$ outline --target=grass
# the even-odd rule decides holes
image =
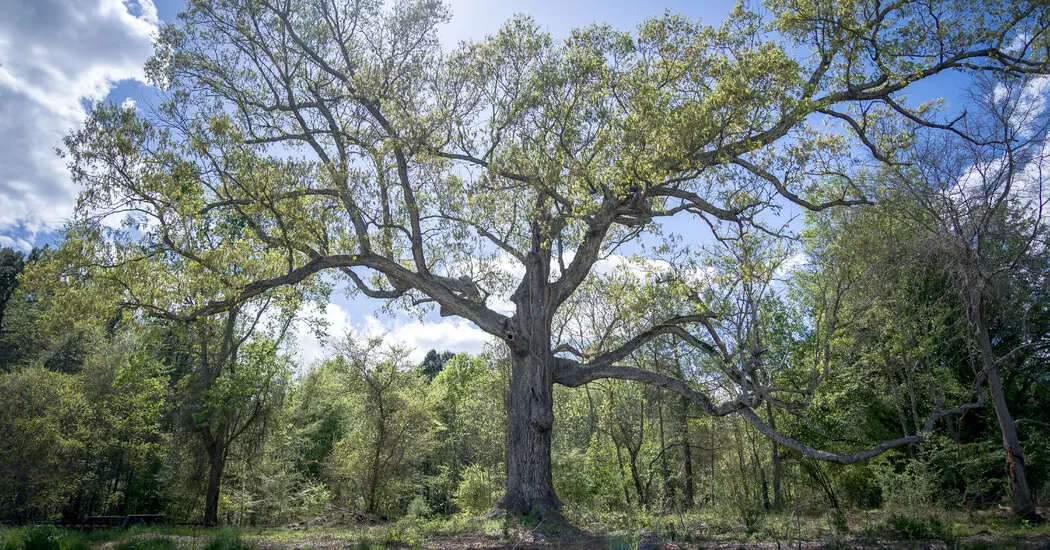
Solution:
[[[0,529],[0,550],[86,550],[90,548],[90,538],[85,534],[69,532],[59,529],[52,525],[42,525],[33,527]]]
[[[596,542],[594,547],[621,550],[638,548],[643,540],[658,539],[687,548],[732,544],[733,548],[761,541],[787,547],[798,539],[822,544],[828,548],[852,548],[862,545],[918,547],[932,540],[950,549],[1027,548],[1050,544],[1050,523],[1032,525],[1009,518],[1002,510],[939,510],[935,512],[859,511],[794,513],[786,510],[763,513],[760,523],[734,507],[700,509],[686,513],[598,513],[570,508],[565,511],[569,526],[545,531],[553,547],[581,532]],[[505,545],[509,549],[538,528],[526,518],[483,520],[457,516],[449,518],[408,518],[384,524],[282,528],[211,529],[192,527],[137,526],[125,531],[111,529],[82,533],[45,526],[0,529],[0,550],[94,550],[104,548],[115,550],[250,550],[290,547],[356,548],[369,550],[384,548],[417,548],[442,540],[448,549],[456,546],[457,539],[484,539],[488,545]]]
[[[149,527],[141,526],[126,530],[116,529],[103,529],[86,532],[57,528],[51,524],[13,528],[0,528],[0,550],[90,550],[101,547],[107,543],[114,543],[109,547],[115,550],[181,550],[188,547],[197,550],[256,550],[256,546],[242,540],[239,530],[190,528],[154,526]],[[180,539],[193,541],[191,545],[181,544]]]
[[[178,550],[178,546],[172,539],[164,537],[154,537],[124,542],[114,546],[114,550]]]
[[[571,522],[588,531],[607,534],[611,540],[624,540],[640,534],[650,535],[691,548],[693,544],[723,546],[736,542],[745,547],[752,542],[766,542],[785,547],[798,540],[822,544],[828,548],[854,548],[860,545],[879,546],[879,542],[897,542],[901,544],[881,547],[901,547],[923,546],[925,542],[943,543],[946,548],[1015,547],[1047,547],[1050,543],[1050,522],[1032,525],[1008,517],[1003,509],[972,511],[965,510],[909,511],[807,511],[797,514],[790,510],[772,511],[764,514],[732,507],[700,509],[681,514],[626,513],[601,513],[570,509],[567,514]]]

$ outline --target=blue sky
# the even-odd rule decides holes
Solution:
[[[158,25],[173,20],[186,3],[179,0],[0,0],[0,121],[0,197],[0,245],[26,249],[53,241],[61,224],[70,215],[77,192],[55,151],[64,135],[82,124],[85,106],[100,100],[148,104],[155,93],[143,83],[142,64],[151,52],[151,38]],[[528,13],[556,36],[564,36],[572,28],[597,22],[628,30],[647,17],[672,11],[713,24],[723,21],[733,6],[732,0],[649,2],[622,0],[546,0],[530,1],[451,0],[452,21],[439,31],[444,47],[452,48],[461,40],[480,39],[516,13]],[[335,335],[346,330],[387,332],[418,349],[417,358],[431,347],[478,352],[487,337],[469,323],[428,317],[421,321],[375,314],[380,302],[368,300],[352,301],[340,296],[323,314]],[[959,79],[945,76],[914,91],[917,95],[957,97]],[[321,342],[301,332],[302,359],[309,362],[327,352]]]

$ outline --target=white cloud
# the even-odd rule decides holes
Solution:
[[[796,270],[806,264],[807,258],[806,254],[803,252],[796,252],[783,260],[776,270],[775,275],[776,278],[784,278],[791,275]]]
[[[480,329],[472,323],[464,319],[442,320],[437,322],[417,321],[395,324],[392,328],[388,328],[375,318],[370,317],[365,320],[371,334],[384,334],[386,344],[404,345],[412,349],[409,358],[415,362],[421,362],[428,350],[435,349],[442,351],[465,352],[476,354],[483,351],[484,344],[490,340],[491,336]]]
[[[5,235],[0,235],[0,248],[13,248],[27,252],[31,251],[33,247],[31,243],[23,239],[10,237]]]
[[[596,262],[592,268],[592,272],[597,275],[608,275],[621,270],[628,272],[634,277],[643,280],[648,279],[657,274],[661,274],[671,269],[670,263],[664,260],[637,256],[628,256],[613,254]]]
[[[333,356],[335,352],[334,342],[349,333],[359,337],[383,337],[385,345],[402,345],[411,349],[409,360],[420,363],[429,350],[480,353],[491,337],[486,333],[468,321],[461,319],[432,322],[401,319],[382,321],[371,315],[365,317],[361,323],[352,323],[350,312],[338,304],[330,303],[321,311],[310,305],[302,311],[303,319],[295,323],[296,337],[295,345],[297,359],[301,365],[308,366]],[[312,327],[308,319],[320,321],[321,330]]]
[[[1047,93],[1050,89],[1050,76],[1039,76],[1027,81],[1021,89],[1013,89],[1002,83],[997,83],[992,92],[992,100],[998,105],[1008,101],[1012,102],[1009,122],[1014,130],[1022,137],[1028,137],[1040,122],[1040,118],[1046,109]],[[1011,94],[1016,94],[1016,99],[1010,99]]]
[[[336,304],[328,304],[323,311],[318,311],[315,306],[309,305],[300,310],[300,316],[294,324],[296,339],[294,343],[296,357],[301,365],[308,366],[332,356],[334,352],[331,342],[354,330],[349,318],[349,313],[343,308]]]
[[[144,80],[143,64],[152,51],[152,40],[158,25],[156,9],[151,0],[0,0],[0,107],[0,186],[0,233],[20,227],[31,240],[36,232],[53,228],[71,214],[77,192],[62,161],[54,152],[69,131],[81,127],[86,114],[85,105],[105,98],[117,83],[124,80]]]

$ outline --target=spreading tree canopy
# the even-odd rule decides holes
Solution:
[[[435,31],[450,15],[438,0],[403,0],[388,6],[377,0],[194,0],[178,22],[164,28],[147,72],[167,94],[167,102],[148,112],[108,105],[96,106],[84,128],[66,140],[71,168],[84,188],[69,245],[113,282],[123,304],[164,317],[187,319],[215,314],[279,287],[314,281],[343,283],[354,292],[410,308],[435,306],[441,314],[465,318],[507,345],[513,366],[508,397],[507,485],[502,507],[516,513],[557,510],[550,461],[553,383],[576,386],[605,377],[653,383],[687,397],[711,415],[740,414],[778,442],[817,459],[850,463],[924,438],[913,434],[849,456],[820,451],[776,432],[754,412],[766,402],[786,404],[816,387],[775,388],[755,372],[745,345],[721,338],[718,314],[700,300],[682,300],[625,339],[594,339],[589,347],[563,346],[552,327],[601,259],[631,248],[668,218],[681,218],[700,236],[742,224],[775,234],[770,213],[788,203],[811,211],[870,202],[863,176],[871,164],[899,162],[910,125],[952,126],[929,105],[913,106],[902,96],[912,84],[951,71],[1027,74],[1046,70],[1048,11],[1035,0],[768,0],[758,13],[740,5],[717,27],[669,14],[644,21],[631,33],[596,24],[556,40],[529,17],[516,17],[486,39],[442,52]],[[733,391],[712,392],[696,381],[625,365],[624,360],[656,338],[673,338],[712,355]],[[121,230],[107,230],[107,222],[128,215]]]

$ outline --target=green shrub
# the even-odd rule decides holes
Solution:
[[[414,518],[423,518],[427,517],[432,513],[428,505],[425,497],[421,495],[418,495],[410,501],[406,511],[406,516]]]
[[[885,463],[878,469],[877,474],[885,506],[890,509],[901,510],[921,510],[933,501],[933,496],[936,489],[935,485],[936,473],[924,462],[920,460],[910,460],[899,473],[892,464]]]
[[[553,468],[553,481],[556,492],[563,501],[570,504],[585,505],[593,505],[597,488],[587,465],[587,456],[582,452],[578,451],[552,454]]]
[[[209,542],[204,548],[204,550],[256,550],[256,546],[243,542],[237,534],[227,533],[223,533]]]
[[[17,529],[0,527],[0,550],[14,550],[20,547],[22,537],[21,530]]]
[[[85,535],[61,530],[52,525],[39,525],[30,527],[11,529],[0,529],[0,550],[85,550],[89,548]]]
[[[386,534],[383,540],[383,546],[387,548],[398,547],[405,547],[418,548],[422,547],[423,539],[418,527],[414,528],[405,522],[400,522],[393,525]]]
[[[955,538],[950,525],[936,516],[926,516],[896,512],[889,515],[883,525],[884,532],[894,538],[906,540],[941,540],[951,545]]]
[[[832,534],[836,536],[841,536],[849,533],[849,526],[844,512],[839,508],[831,508],[825,513],[824,518],[827,525]]]
[[[852,507],[862,509],[875,509],[883,506],[883,491],[880,485],[880,480],[872,466],[867,464],[844,467],[835,477],[835,485],[841,489],[840,493],[845,503]]]
[[[457,489],[455,499],[458,507],[469,514],[476,515],[486,512],[494,506],[500,496],[501,488],[499,476],[487,471],[483,466],[475,464],[470,466],[463,472],[461,481]]]
[[[527,515],[522,518],[522,524],[527,527],[535,527],[539,525],[542,521],[542,512],[537,507],[533,507]]]
[[[749,502],[741,505],[739,509],[740,517],[747,536],[752,536],[760,530],[766,518],[766,511],[760,503]]]
[[[21,548],[24,550],[61,550],[60,540],[61,536],[57,529],[52,525],[41,525],[28,528],[23,533]]]

